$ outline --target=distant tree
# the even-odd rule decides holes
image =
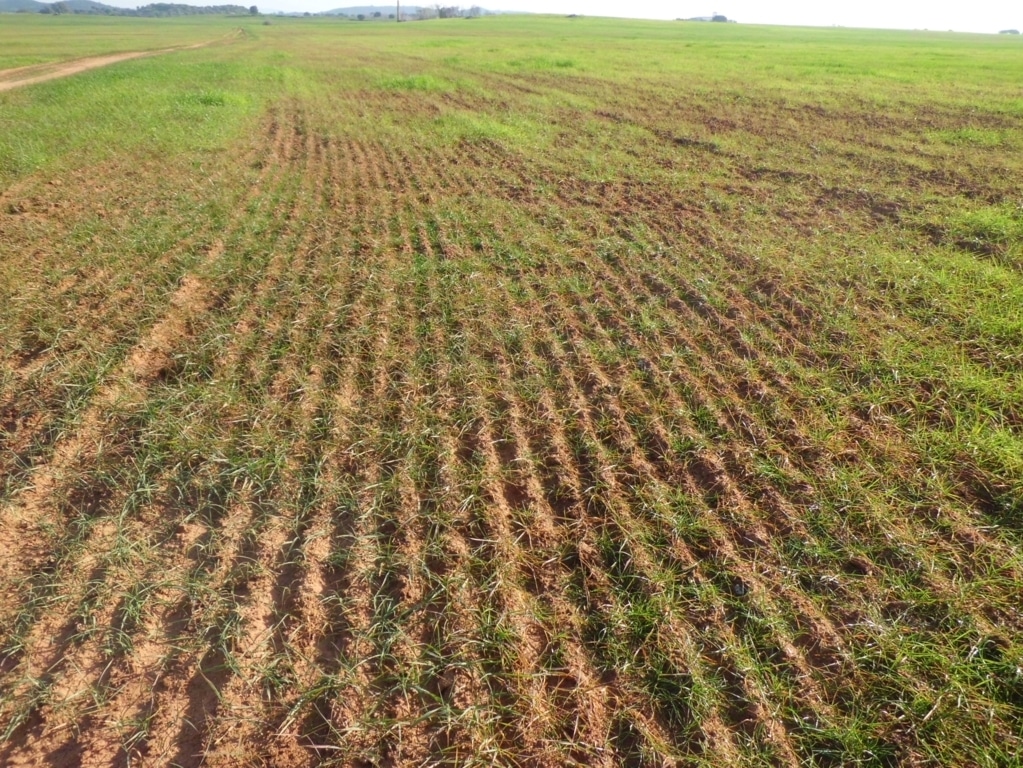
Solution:
[[[1008,30],[1003,30],[998,34],[1013,35],[1018,35],[1020,34],[1019,30],[1015,29],[1006,29]]]
[[[376,18],[381,18],[382,14],[381,12],[377,11],[375,12],[373,12],[373,17]]]
[[[395,14],[392,13],[388,15],[388,19],[395,19]]]
[[[71,10],[67,3],[62,0],[60,2],[56,2],[51,5],[52,11],[55,14],[62,14],[71,13]]]
[[[258,7],[255,5],[249,7],[249,14],[253,16],[257,16],[259,14]]]
[[[711,21],[716,22],[726,22],[729,20],[726,16],[718,14],[712,15]]]
[[[365,20],[365,15],[360,13],[360,14],[357,15],[357,19],[358,21],[362,21]]]

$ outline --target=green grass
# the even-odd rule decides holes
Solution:
[[[286,66],[249,61],[221,47],[198,60],[188,53],[174,53],[114,65],[37,85],[25,90],[12,90],[0,96],[7,108],[0,118],[0,177],[9,182],[43,168],[67,168],[69,158],[78,163],[129,156],[144,160],[221,150],[237,139],[244,124],[264,108],[269,94],[287,80],[292,71]]]
[[[214,762],[233,749],[271,759],[266,734],[320,762],[588,764],[1013,765],[1020,747],[1023,310],[1019,41],[1007,37],[525,17],[370,25],[323,19],[116,20],[11,18],[0,33],[8,63],[179,44],[244,29],[230,44],[164,54],[0,94],[0,403],[4,509],[7,567],[0,726],[16,756],[109,721],[107,705],[126,713],[111,738],[129,751],[182,742],[162,713],[186,711]],[[131,699],[132,657],[152,643],[164,653],[149,699]],[[133,367],[150,345],[160,346],[155,373]],[[188,310],[180,292],[198,284],[202,309]],[[170,318],[173,337],[151,337]]]
[[[209,42],[255,25],[252,19],[222,17],[193,17],[158,19],[114,18],[80,15],[3,14],[3,23],[0,28],[0,70],[61,61],[109,53],[150,50]]]

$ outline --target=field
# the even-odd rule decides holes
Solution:
[[[0,765],[207,765],[836,766],[1019,765],[1023,758],[1023,104],[1018,38],[527,17],[384,24],[317,19],[118,20],[5,16],[0,27],[2,67],[224,39],[221,44],[128,61],[0,95]]]
[[[189,18],[163,19],[146,25],[137,19],[118,17],[103,17],[87,18],[67,16],[45,18],[37,15],[5,15],[0,33],[4,48],[0,52],[0,71],[14,68],[47,64],[82,57],[143,50],[149,50],[206,43],[218,37],[237,33],[240,20],[227,17],[204,18],[201,23]]]

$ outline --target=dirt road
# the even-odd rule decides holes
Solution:
[[[101,67],[127,60],[177,51],[203,47],[226,40],[224,37],[217,40],[186,46],[182,46],[146,51],[125,52],[95,56],[67,61],[15,68],[6,70],[0,70],[0,92],[76,74],[84,71]],[[229,37],[236,37],[239,31]]]

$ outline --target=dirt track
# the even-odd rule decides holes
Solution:
[[[206,46],[218,41],[211,41],[204,43],[145,51],[136,51],[96,56],[61,62],[9,69],[0,71],[0,92],[68,76],[132,59]]]

